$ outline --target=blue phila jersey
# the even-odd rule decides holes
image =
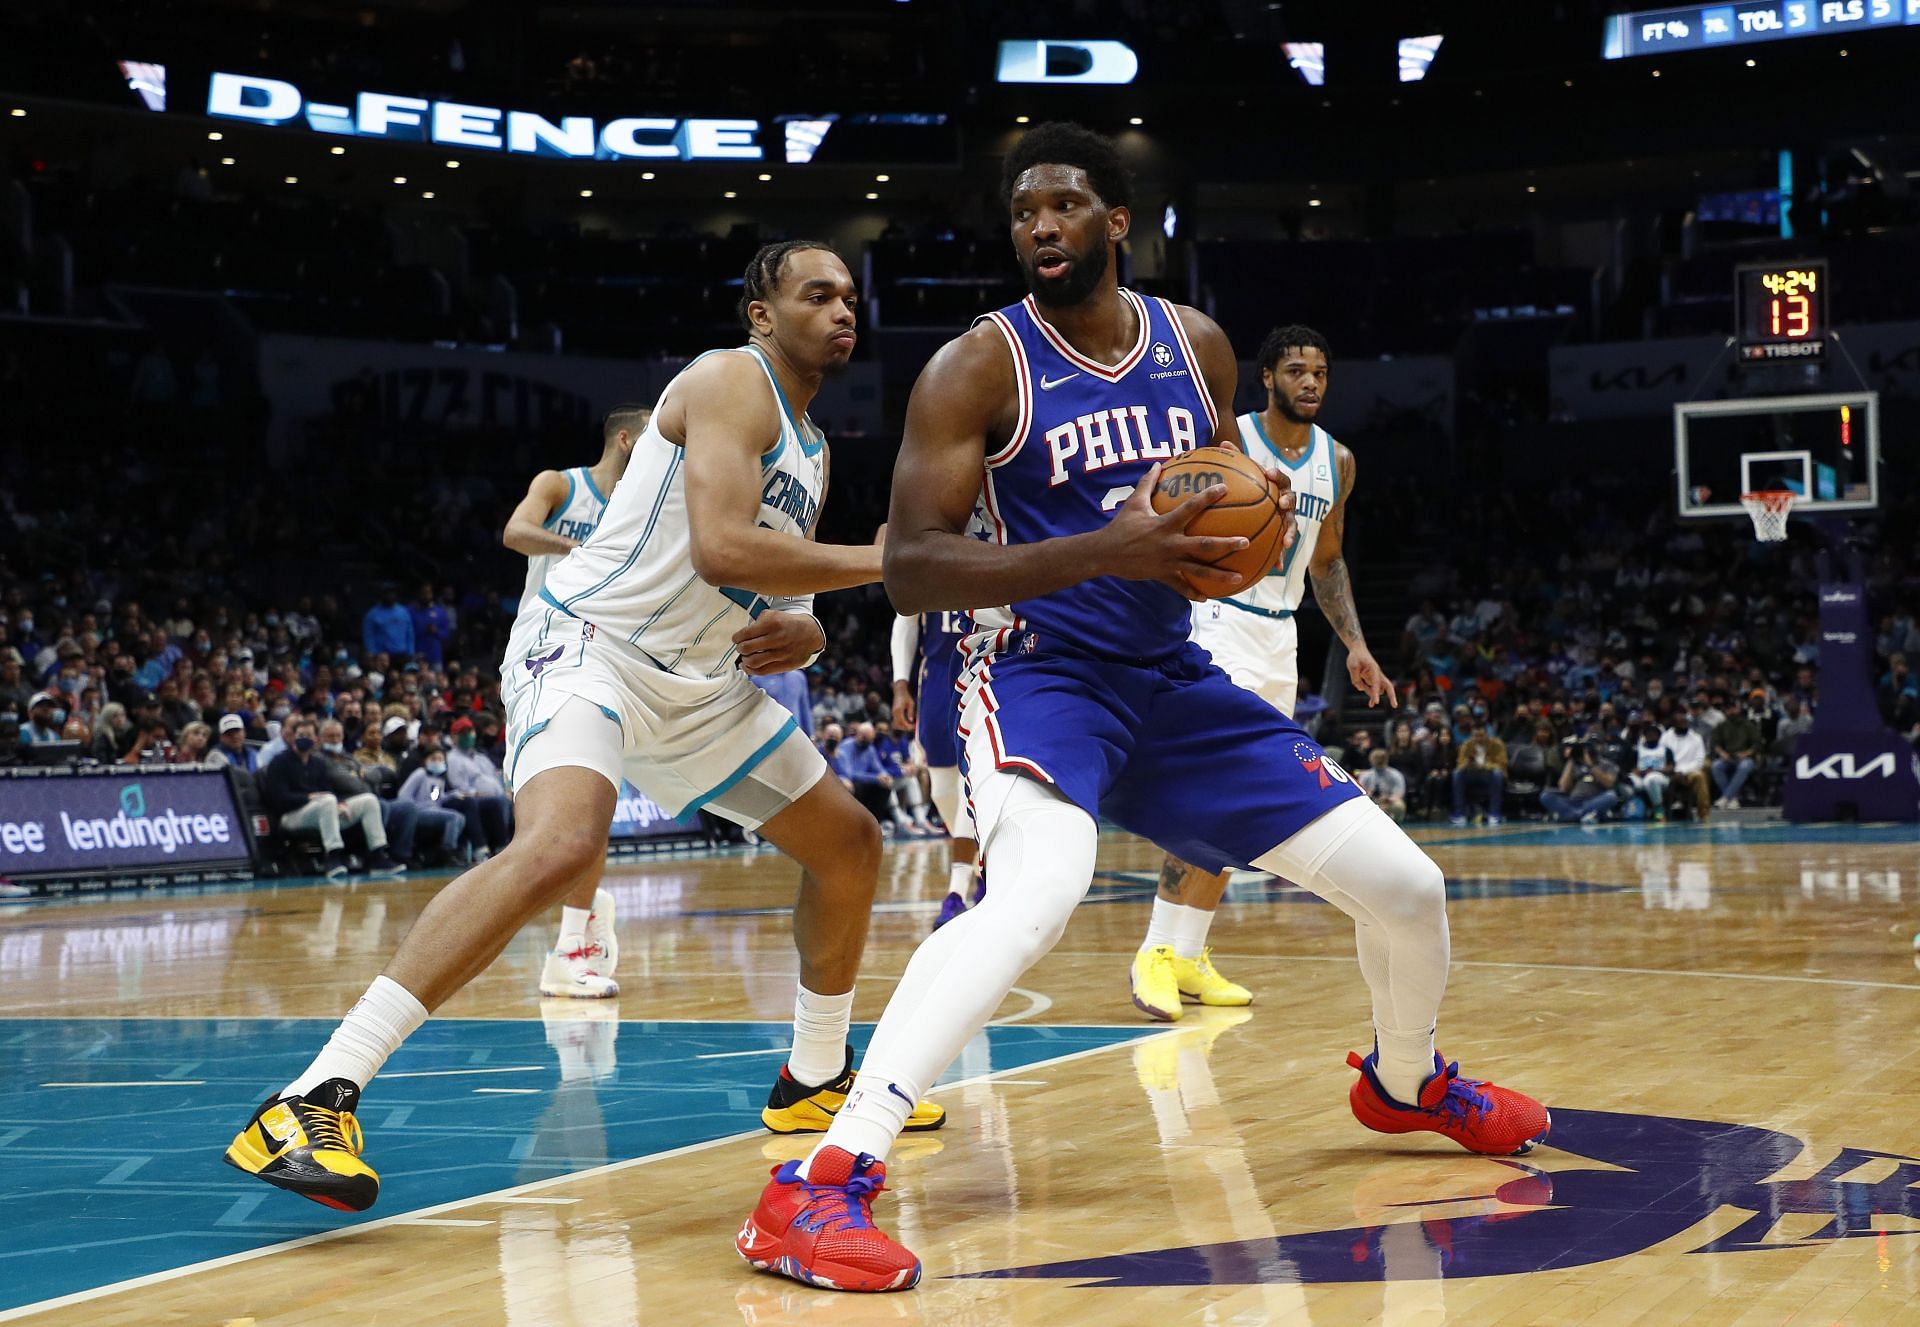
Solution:
[[[1135,344],[1120,362],[1109,367],[1080,354],[1042,318],[1033,298],[985,316],[1005,337],[1013,359],[1019,400],[1017,421],[1009,440],[986,456],[982,500],[989,539],[1004,544],[1028,543],[1100,529],[1154,465],[1213,442],[1219,423],[1184,329],[1169,302],[1119,291],[1136,312],[1139,331]],[[1033,633],[1029,647],[1114,659],[1159,659],[1183,645],[1190,631],[1191,603],[1167,585],[1107,577],[1087,581],[1036,599],[972,613],[982,635],[969,642],[969,651],[1008,649],[1018,633]]]
[[[923,675],[929,669],[951,681],[959,666],[959,642],[974,631],[975,625],[965,611],[943,610],[919,614],[919,634],[918,647],[922,668],[916,671]]]

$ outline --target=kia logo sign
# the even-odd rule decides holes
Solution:
[[[1808,757],[1799,757],[1795,767],[1795,774],[1798,779],[1822,778],[1844,780],[1855,780],[1875,777],[1894,778],[1896,769],[1894,752],[1885,752],[1857,767],[1852,753],[1838,753],[1815,763]]]
[[[442,146],[568,158],[667,160],[761,160],[759,120],[734,118],[626,117],[598,125],[588,116],[563,116],[556,122],[536,113],[374,92],[359,92],[350,105],[308,101],[296,86],[283,80],[216,72],[209,80],[208,115],[279,127],[303,118],[310,129],[325,133],[434,143]]]
[[[1114,40],[1009,40],[1000,42],[997,75],[999,83],[1040,84],[1088,84],[1121,85],[1133,82],[1140,66],[1137,55],[1126,43]]]

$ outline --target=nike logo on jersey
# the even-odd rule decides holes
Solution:
[[[1051,379],[1043,375],[1039,383],[1043,391],[1050,391],[1068,381],[1081,375],[1078,371],[1056,379]]]

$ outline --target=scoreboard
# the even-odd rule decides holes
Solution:
[[[1735,270],[1735,305],[1737,353],[1741,361],[1817,361],[1824,358],[1828,329],[1827,297],[1829,285],[1825,260],[1802,260],[1789,262],[1741,265]]]
[[[1920,0],[1748,0],[1742,3],[1699,4],[1615,14],[1607,18],[1602,56],[1614,59],[1804,37],[1832,35],[1873,28],[1920,25]]]

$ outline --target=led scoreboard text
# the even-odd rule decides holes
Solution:
[[[1750,0],[1746,3],[1701,4],[1611,15],[1606,21],[1602,56],[1611,59],[1849,32],[1869,28],[1920,25],[1920,0]]]
[[[1821,359],[1824,355],[1827,332],[1827,273],[1824,261],[1786,264],[1750,265],[1737,268],[1735,299],[1739,358],[1749,361]]]

